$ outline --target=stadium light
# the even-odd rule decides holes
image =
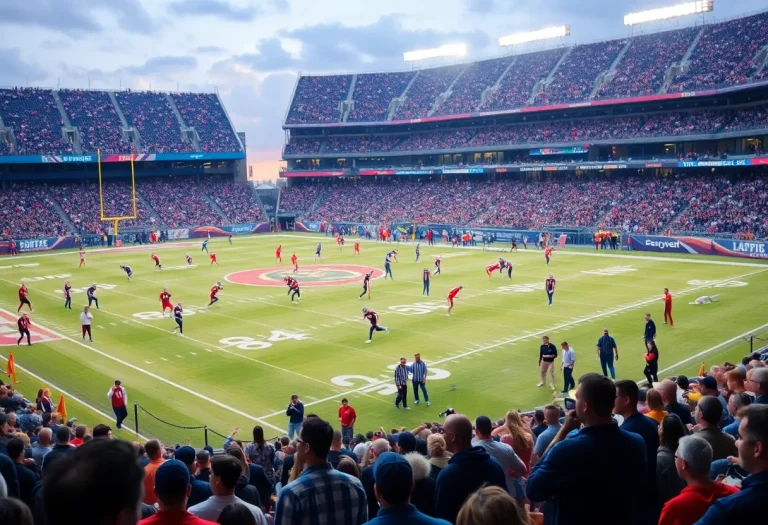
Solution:
[[[624,25],[631,26],[651,22],[665,20],[672,18],[696,14],[700,14],[713,11],[713,0],[699,0],[687,3],[628,14],[624,18]]]
[[[532,31],[516,33],[500,37],[498,41],[500,46],[512,46],[535,41],[565,37],[570,35],[570,26],[564,25],[562,26],[550,27]]]
[[[448,44],[436,48],[410,51],[403,54],[404,61],[409,62],[442,57],[462,57],[467,55],[467,45],[464,43],[459,43],[455,44]]]

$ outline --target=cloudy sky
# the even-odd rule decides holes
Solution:
[[[461,41],[469,44],[470,58],[494,56],[503,52],[495,42],[500,35],[552,25],[570,24],[573,31],[567,42],[586,42],[629,35],[621,20],[624,13],[671,4],[674,0],[296,0],[0,0],[0,86],[14,85],[171,90],[219,91],[238,131],[247,132],[249,161],[258,179],[274,179],[284,138],[281,125],[298,72],[365,72],[403,68],[402,51]],[[714,18],[724,19],[766,8],[764,0],[715,0]],[[669,28],[697,21],[691,18],[646,29]]]

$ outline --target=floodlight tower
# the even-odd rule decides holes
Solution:
[[[403,54],[404,61],[411,63],[412,68],[416,67],[416,63],[426,60],[443,57],[464,58],[467,54],[467,45],[464,43],[456,43],[452,44],[447,44],[436,48],[408,51]]]
[[[543,28],[537,30],[515,33],[501,37],[497,40],[500,46],[513,46],[537,41],[560,38],[564,38],[570,35],[570,26],[566,25]]]
[[[634,30],[634,26],[647,23],[662,21],[697,14],[702,15],[702,23],[706,13],[714,11],[714,0],[698,0],[670,6],[638,12],[630,13],[624,16],[624,25],[629,26]]]

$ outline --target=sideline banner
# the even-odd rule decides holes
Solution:
[[[629,244],[632,250],[671,253],[683,253],[725,256],[745,258],[753,258],[768,259],[768,242],[762,241],[750,241],[731,239],[713,239],[694,237],[677,237],[629,235]]]
[[[27,239],[16,240],[17,250],[18,253],[40,252],[58,249],[74,248],[76,246],[75,241],[75,237],[51,237],[49,238]],[[0,244],[0,255],[10,255],[10,241],[2,241]]]
[[[167,232],[168,239],[173,240],[185,239],[189,238],[189,229],[168,229]]]

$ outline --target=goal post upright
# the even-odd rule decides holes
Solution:
[[[130,163],[131,179],[131,183],[132,215],[109,217],[105,216],[103,193],[103,184],[102,167],[100,150],[97,150],[97,166],[99,186],[100,208],[101,221],[111,221],[113,224],[113,234],[117,236],[119,227],[119,220],[137,219],[137,204],[136,195],[134,153],[132,149],[129,159]]]

